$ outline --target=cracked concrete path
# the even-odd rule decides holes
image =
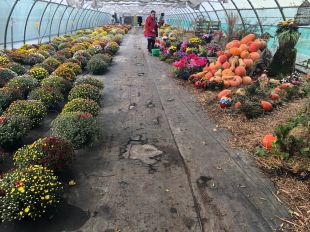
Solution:
[[[227,231],[231,232],[252,231],[271,231],[277,228],[279,222],[276,217],[287,217],[287,209],[279,203],[272,193],[275,191],[271,182],[262,174],[248,154],[230,149],[226,143],[227,135],[218,131],[214,132],[215,125],[190,94],[178,87],[172,78],[167,77],[171,67],[146,53],[145,42],[140,29],[133,29],[126,38],[108,73],[102,77],[105,83],[103,107],[98,121],[103,134],[98,143],[93,147],[79,152],[73,168],[73,175],[78,185],[66,190],[66,202],[59,208],[59,212],[52,217],[35,224],[8,224],[0,225],[0,231],[54,231],[111,232],[115,231],[128,232],[196,232]]]

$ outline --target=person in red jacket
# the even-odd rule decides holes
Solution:
[[[155,45],[155,43],[157,32],[156,34],[157,28],[157,24],[155,19],[156,13],[154,10],[152,10],[150,15],[147,17],[144,30],[144,35],[147,39],[148,40],[148,44],[147,48],[150,54]]]

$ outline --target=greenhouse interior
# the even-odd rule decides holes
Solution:
[[[310,232],[310,0],[84,0],[0,0],[0,232],[55,232],[66,231],[89,232],[259,232],[283,231]]]

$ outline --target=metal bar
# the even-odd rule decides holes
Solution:
[[[71,7],[67,6],[66,7],[66,8],[63,13],[60,19],[58,29],[58,37],[60,35],[60,31],[62,20],[64,16],[64,15],[67,10],[68,9]]]
[[[190,16],[184,11],[183,12],[182,8],[178,8],[176,9],[183,13],[184,14],[181,14],[183,17],[184,20],[186,16],[187,19],[189,24],[193,21],[192,20]],[[190,26],[187,28],[190,29]]]
[[[247,29],[245,27],[245,23],[240,11],[240,9],[239,9],[234,1],[235,0],[231,0],[232,3],[235,7],[240,17],[240,19],[242,23],[244,30]]]
[[[4,36],[4,49],[6,49],[7,45],[7,34],[9,23],[10,20],[13,12],[19,0],[16,0],[13,5],[8,16],[5,29]]]
[[[25,45],[26,41],[26,36],[28,21],[30,17],[32,11],[38,1],[39,0],[35,0],[32,5],[28,13],[25,23],[24,30],[24,35],[23,42]]]
[[[54,18],[57,12],[61,5],[61,3],[65,0],[60,0],[62,1],[58,4],[56,9],[55,10],[51,19],[51,22],[49,32],[49,43],[51,40],[51,35],[52,27],[54,20]]]
[[[217,18],[218,18],[218,21],[221,21],[217,13],[217,12],[213,6],[210,2],[207,2],[211,7],[212,8],[214,13],[215,13]],[[207,10],[204,8],[203,4],[201,4],[204,9]],[[206,12],[207,12],[208,11],[206,11]],[[210,12],[211,12],[211,11],[210,10]]]
[[[77,22],[77,25],[75,31],[78,30],[78,27],[80,20],[81,19],[83,14],[85,13],[84,17],[82,18],[84,18],[87,13],[87,8],[84,8],[82,13],[79,18]],[[81,27],[79,28],[82,28],[82,24]]]
[[[83,28],[87,28],[87,23],[88,23],[88,20],[92,14],[92,10],[88,10],[90,12],[88,13],[87,17],[85,16],[85,19],[83,19],[83,25],[84,25],[84,21],[85,21],[85,26]],[[86,18],[87,18],[87,19]],[[86,19],[86,20],[85,20]]]
[[[86,13],[83,18],[81,24],[81,28],[85,28],[82,26],[84,25],[84,21],[87,15],[88,17],[89,13],[90,12],[92,12],[88,9],[87,8]]]
[[[80,12],[81,9],[76,8],[77,10],[77,11],[73,18],[72,23],[71,29],[71,33],[73,33],[73,30],[76,17]]]
[[[205,12],[208,16],[210,21],[212,21],[210,16],[208,12],[205,7],[204,7],[202,3],[200,5],[204,10]],[[217,15],[217,14],[216,13],[216,15]]]
[[[92,22],[92,26],[90,27],[94,28],[96,24],[95,23],[97,18],[98,18],[99,13],[97,10],[96,12]]]
[[[39,40],[41,33],[41,26],[44,15],[46,11],[52,0],[50,0],[45,7],[40,19],[39,24],[39,31],[38,35],[39,39],[38,37]],[[40,40],[39,42],[41,42]]]
[[[75,8],[72,7],[72,11],[71,11],[67,20],[66,24],[65,35],[67,33],[67,29],[70,17],[71,17],[71,15],[75,9]]]
[[[283,9],[280,5],[278,1],[279,0],[274,0],[276,4],[277,5],[280,12],[282,16],[282,18],[285,22],[286,18],[285,15],[283,11]]]
[[[92,22],[94,17],[96,13],[96,11],[92,10],[93,14],[92,12],[90,19],[88,20],[89,24],[88,23],[88,28],[92,27]]]
[[[250,5],[252,8],[252,9],[254,12],[258,21],[261,31],[261,34],[265,33],[264,32],[261,21],[258,14],[251,1],[252,0],[247,0],[247,1]]]
[[[228,17],[228,13],[222,2],[223,1],[218,1],[222,7],[227,17]]]

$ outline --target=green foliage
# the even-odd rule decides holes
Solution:
[[[38,53],[29,53],[24,59],[24,64],[30,65],[34,65],[40,63],[42,63],[45,59],[46,58],[42,55]]]
[[[97,116],[99,113],[100,108],[98,104],[94,101],[89,99],[78,98],[76,98],[66,104],[63,109],[62,113],[73,112],[80,112],[89,113],[93,115],[93,116]]]
[[[29,99],[34,100],[39,100],[44,104],[47,109],[55,109],[64,99],[64,98],[61,92],[57,89],[45,87],[41,87],[34,89],[31,93],[30,92]]]
[[[98,79],[91,76],[85,76],[78,78],[75,82],[75,86],[83,84],[89,84],[96,87],[100,89],[103,89],[104,88],[104,84],[103,81]]]
[[[18,63],[14,62],[9,62],[11,63],[8,63],[5,67],[11,70],[17,74],[18,75],[24,75],[27,71],[27,69],[22,65]]]
[[[7,68],[0,68],[0,87],[2,87],[10,80],[17,76],[17,74],[11,70]]]
[[[98,134],[98,129],[95,117],[88,113],[74,112],[69,113],[61,114],[52,122],[52,131],[53,135],[63,138],[69,141],[73,144],[74,148],[81,148],[91,143],[95,139]]]
[[[90,60],[87,65],[88,70],[90,70],[93,74],[98,75],[102,74],[108,69],[109,63],[102,59],[102,54],[96,54],[98,55],[94,55]]]
[[[20,90],[23,94],[24,95],[26,95],[33,89],[37,86],[38,86],[38,81],[34,78],[30,76],[26,75],[22,76],[19,76],[15,77],[7,83],[7,87],[14,88],[16,88]]]
[[[116,42],[112,41],[108,43],[105,48],[105,51],[113,55],[114,54],[118,51],[120,47],[119,46]]]
[[[41,80],[48,76],[49,74],[49,73],[46,69],[39,67],[34,67],[30,69],[28,73],[31,76],[36,79],[40,81]]]
[[[42,63],[48,65],[54,69],[54,70],[62,63],[60,62],[56,59],[52,57],[50,57],[48,58]]]
[[[5,109],[15,100],[20,99],[22,98],[22,94],[20,90],[15,88],[5,87],[1,88],[0,89],[0,109]]]
[[[0,188],[1,192],[0,199],[0,215],[1,221],[10,221],[26,219],[36,220],[44,215],[49,207],[58,205],[59,203],[62,192],[62,186],[53,172],[44,167],[38,165],[34,165],[21,169],[14,170],[4,175],[0,180]]]
[[[5,117],[5,116],[0,117],[0,147],[4,149],[9,149],[13,148],[20,143],[22,139],[28,132],[30,128],[30,120],[26,117],[22,115],[13,115]]]
[[[72,87],[72,83],[69,81],[64,79],[64,78],[57,76],[52,75],[48,77],[43,79],[41,83],[41,86],[44,88],[48,88],[55,89],[61,92],[62,94],[67,95],[70,90]]]
[[[90,99],[96,101],[98,104],[103,96],[100,94],[100,92],[99,88],[89,84],[82,84],[74,87],[70,92],[68,97],[69,101],[74,100],[72,99],[79,98]]]

